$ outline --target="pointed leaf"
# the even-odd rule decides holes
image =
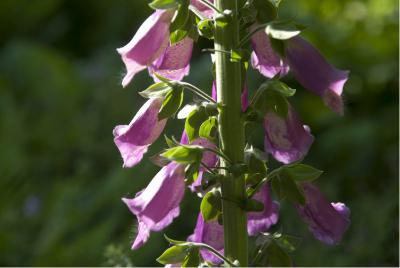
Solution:
[[[180,0],[153,0],[149,5],[151,8],[156,9],[168,9],[177,8],[179,5]]]
[[[219,191],[215,189],[211,191],[210,191],[203,197],[200,208],[203,217],[206,222],[216,218],[221,212],[222,208],[221,201],[221,195]]]
[[[158,115],[159,120],[160,120],[171,117],[175,114],[182,104],[184,95],[183,90],[181,87],[175,87],[175,88],[167,93],[161,107],[159,112]]]
[[[173,264],[182,263],[184,260],[190,249],[190,247],[188,246],[181,246],[177,245],[169,248],[159,257],[157,259],[158,262],[165,265],[168,264]]]

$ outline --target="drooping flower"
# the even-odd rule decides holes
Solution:
[[[189,75],[190,64],[190,60],[192,55],[193,43],[193,39],[187,37],[182,40],[172,45],[170,45],[165,49],[164,53],[149,66],[149,72],[154,78],[158,83],[158,79],[153,75],[156,73],[162,76],[171,80],[182,80],[184,76]]]
[[[330,203],[319,190],[319,189],[310,183],[304,183],[302,184],[306,199],[306,204],[303,206],[299,204],[295,205],[300,216],[309,226],[310,230],[317,239],[327,244],[332,245],[339,243],[344,233],[348,228],[350,223],[350,210],[342,203]]]
[[[152,98],[147,101],[140,109],[129,124],[130,125],[120,125],[115,127],[113,131],[114,141],[120,152],[124,162],[123,167],[132,167],[139,163],[147,151],[149,146],[157,139],[162,132],[167,121],[166,119],[158,121],[158,113],[162,103],[162,99]]]
[[[143,70],[159,57],[160,57],[167,47],[169,43],[169,27],[174,13],[171,11],[158,10],[145,20],[129,43],[123,47],[118,49],[117,50],[126,66],[127,72],[122,82],[123,87],[127,86],[135,75],[137,73]]]
[[[343,101],[341,97],[344,85],[348,78],[349,72],[337,69],[328,63],[318,50],[305,40],[299,37],[295,37],[288,40],[287,39],[285,53],[290,67],[297,81],[305,88],[311,91],[322,98],[325,104],[339,114],[343,114]]]
[[[277,223],[279,216],[279,210],[280,204],[272,200],[268,184],[266,184],[254,195],[254,199],[258,200],[264,204],[264,210],[260,212],[251,212],[247,214],[248,219],[247,226],[247,230],[249,235],[254,236],[261,232],[265,232],[273,225]]]
[[[251,55],[251,63],[253,68],[258,70],[260,73],[268,78],[272,78],[279,74],[281,78],[286,75],[289,71],[289,67],[286,61],[279,56],[272,48],[269,38],[264,31],[258,31],[252,36],[251,40],[253,51]],[[257,25],[253,25],[250,29],[251,30],[258,26]]]
[[[310,132],[309,127],[302,124],[295,110],[288,103],[288,112],[286,118],[283,118],[271,111],[266,114],[264,118],[264,123],[265,135],[264,142],[265,150],[273,156],[277,160],[285,164],[291,163],[301,159],[306,155],[314,139]]]
[[[132,249],[136,249],[140,247],[148,240],[151,231],[160,231],[172,223],[173,219],[180,215],[180,203],[184,195],[185,188],[184,177],[185,176],[184,167],[176,163],[172,162],[161,169],[156,175],[145,189],[137,194],[133,199],[123,198],[122,199],[127,205],[132,213],[138,218],[138,234],[132,246]]]
[[[219,224],[217,220],[205,222],[203,218],[201,213],[199,213],[197,220],[196,226],[193,234],[188,237],[188,241],[200,243],[204,243],[209,245],[216,249],[219,253],[224,254],[224,237],[223,226]],[[224,262],[221,260],[212,253],[205,249],[201,249],[200,253],[203,259],[216,265],[220,265]]]

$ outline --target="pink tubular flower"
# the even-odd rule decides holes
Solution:
[[[214,13],[215,12],[200,1],[198,0],[191,0],[190,2],[196,9],[201,12],[203,16],[210,19],[213,18]],[[215,3],[213,2],[215,1],[211,0],[208,2]]]
[[[129,125],[120,125],[115,127],[113,131],[114,141],[120,152],[124,162],[123,167],[132,167],[139,163],[147,151],[149,146],[157,139],[162,132],[167,121],[166,119],[158,121],[158,113],[163,101],[160,99],[153,98],[148,100],[140,109],[132,120]]]
[[[264,120],[265,137],[264,142],[265,150],[270,153],[276,160],[286,164],[294,162],[303,158],[307,153],[314,139],[311,134],[308,126],[303,126],[297,114],[289,103],[287,118],[282,118],[278,115],[272,112],[269,112],[265,115]]]
[[[152,74],[156,73],[162,76],[171,80],[182,80],[184,76],[189,75],[190,64],[190,60],[192,55],[193,43],[193,39],[187,37],[173,45],[169,45],[165,50],[163,54],[148,67],[149,71],[156,81],[157,83],[158,79]]]
[[[286,57],[296,79],[303,87],[311,91],[321,97],[326,105],[339,114],[343,114],[343,102],[341,96],[344,84],[346,83],[349,73],[348,71],[339,70],[330,65],[315,47],[300,37],[295,37],[286,41]]]
[[[302,184],[306,199],[306,203],[304,206],[297,204],[295,205],[299,214],[304,221],[308,223],[310,231],[312,232],[317,239],[327,244],[332,245],[339,243],[344,232],[348,229],[350,222],[350,210],[342,203],[330,203],[318,189],[318,188],[310,183],[304,183]]]
[[[142,71],[161,55],[167,47],[169,42],[169,28],[173,14],[175,14],[171,11],[165,11],[157,10],[148,18],[145,21],[140,27],[130,42],[122,48],[117,49],[117,50],[126,66],[127,72],[122,82],[123,87],[128,85],[136,73]]]
[[[223,226],[219,224],[216,220],[205,222],[203,218],[201,213],[199,213],[197,220],[196,226],[193,234],[188,237],[188,241],[200,243],[204,243],[209,245],[216,249],[219,253],[224,254],[224,237]],[[205,249],[201,249],[200,252],[203,259],[216,265],[220,265],[224,262],[221,260],[212,253]]]
[[[173,219],[180,215],[180,210],[179,206],[184,194],[185,189],[184,176],[185,176],[184,167],[175,163],[171,163],[161,169],[145,189],[137,194],[135,198],[131,199],[123,198],[122,199],[127,205],[132,213],[138,218],[138,234],[132,246],[132,249],[136,249],[140,247],[148,240],[151,231],[160,231],[172,223]]]
[[[269,38],[264,31],[258,31],[252,36],[251,40],[253,51],[251,55],[251,63],[253,68],[258,70],[261,74],[268,78],[272,78],[279,74],[281,78],[286,75],[289,71],[289,67],[286,61],[281,59],[279,55],[275,53],[271,46]],[[253,25],[250,29],[254,29],[257,25]]]
[[[250,236],[254,236],[260,233],[260,232],[264,232],[268,230],[271,226],[277,223],[279,216],[279,203],[272,201],[270,194],[269,187],[266,183],[260,190],[259,192],[254,195],[254,199],[258,200],[264,204],[264,210],[261,212],[252,212],[248,213],[247,231]]]

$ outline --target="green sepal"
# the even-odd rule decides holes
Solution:
[[[189,252],[191,247],[190,246],[174,245],[163,252],[162,255],[157,258],[157,262],[164,265],[171,264],[175,264],[182,263]]]
[[[214,189],[208,192],[203,198],[201,202],[200,209],[205,222],[215,219],[221,212],[222,210],[221,198],[221,194],[218,190],[214,188]]]
[[[180,0],[154,0],[148,5],[153,9],[171,9],[176,8],[179,6],[180,2]]]
[[[182,104],[184,96],[183,88],[179,86],[176,86],[166,94],[166,95],[163,102],[158,114],[158,119],[160,120],[171,117],[172,116],[176,113]]]
[[[199,136],[203,138],[205,138],[211,141],[215,141],[216,134],[218,126],[218,121],[216,117],[209,117],[208,119],[203,122],[200,126],[199,131]]]
[[[200,127],[205,120],[208,119],[208,115],[204,106],[200,106],[194,110],[190,113],[186,119],[185,124],[185,130],[188,137],[189,142],[191,142],[197,138],[199,137],[199,131]]]
[[[288,177],[293,180],[297,182],[312,181],[318,178],[322,175],[323,171],[317,169],[311,166],[305,164],[299,163],[299,164],[283,166],[281,169],[280,174],[281,177]]]
[[[187,185],[189,185],[193,183],[198,179],[200,166],[200,161],[197,162],[193,163],[192,163],[186,166],[185,171],[185,181]]]
[[[194,145],[180,145],[182,146],[178,146],[167,149],[161,156],[166,158],[172,161],[182,164],[190,164],[198,162],[200,162],[202,158],[203,151],[203,147],[198,146]]]
[[[198,267],[201,261],[199,248],[197,247],[191,247],[187,255],[185,257],[181,265],[181,267]]]
[[[168,92],[172,90],[172,86],[164,82],[159,82],[152,85],[143,91],[139,92],[140,95],[145,98],[156,98],[165,97],[168,93]]]
[[[303,29],[304,31],[305,27],[304,26],[296,23],[291,20],[279,20],[277,21],[273,21],[269,23],[268,24],[265,29],[266,34],[272,38],[280,40],[287,40],[296,36],[300,34]]]
[[[179,29],[170,33],[170,41],[171,45],[176,43],[182,40],[188,35],[188,31],[187,31],[183,29]]]

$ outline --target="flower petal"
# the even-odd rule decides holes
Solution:
[[[283,118],[272,112],[268,112],[265,116],[264,121],[265,137],[264,142],[265,150],[270,153],[277,160],[283,163],[288,164],[301,159],[306,155],[314,139],[309,130],[309,126],[303,126],[297,114],[289,104],[287,117]]]
[[[123,80],[122,84],[124,87],[128,85],[136,73],[146,68],[146,66],[151,64],[151,62],[158,58],[168,45],[169,39],[169,26],[174,13],[171,11],[167,11],[157,10],[149,17],[145,21],[140,27],[130,42],[122,48],[117,49],[117,50],[126,66],[127,73]]]
[[[191,0],[191,5],[192,5],[201,12],[203,16],[210,19],[213,18],[214,13],[215,12],[200,1],[198,0]],[[214,0],[209,0],[209,2],[214,3]]]
[[[339,243],[344,233],[348,228],[350,223],[350,210],[342,203],[330,203],[320,191],[315,186],[310,183],[303,183],[302,185],[306,198],[306,202],[305,206],[297,204],[295,206],[299,214],[304,221],[308,223],[310,231],[312,232],[317,239],[327,244],[332,245]]]
[[[264,210],[261,212],[252,212],[248,213],[247,231],[250,236],[255,236],[261,232],[265,232],[273,225],[277,223],[279,216],[279,210],[280,206],[278,202],[272,201],[268,184],[265,184],[258,193],[254,194],[254,199],[258,200],[264,204]]]
[[[196,226],[193,235],[189,236],[188,241],[207,244],[218,250],[223,256],[224,252],[224,237],[223,226],[219,225],[218,221],[214,220],[214,221],[205,222],[203,218],[201,213],[199,213],[197,220]],[[212,253],[205,249],[201,249],[200,252],[203,259],[216,265],[222,264],[224,262],[221,260]]]
[[[114,136],[114,141],[120,152],[124,162],[123,167],[132,167],[139,163],[147,151],[148,147],[157,139],[162,132],[167,121],[166,119],[158,121],[158,112],[162,104],[161,99],[149,99],[140,109],[132,120],[129,125],[122,125],[115,127],[113,132]]]
[[[280,74],[280,78],[284,76],[289,72],[289,67],[286,62],[286,61],[281,59],[278,54],[276,54],[272,48],[269,38],[265,32],[260,30],[255,33],[251,38],[253,50],[251,57],[251,63],[253,68],[258,70],[261,74],[269,78],[275,77],[276,75]],[[253,25],[250,29],[254,29],[257,25]]]
[[[162,76],[171,80],[182,80],[184,76],[189,75],[190,64],[190,60],[192,55],[193,43],[193,39],[187,37],[182,40],[172,45],[167,47],[163,54],[149,66],[149,71],[150,75],[152,75],[156,82],[160,81],[153,75],[156,73]]]
[[[288,40],[286,48],[286,56],[291,69],[298,82],[305,88],[311,91],[321,97],[326,105],[339,114],[343,114],[343,102],[341,98],[343,87],[348,78],[349,72],[337,69],[328,63],[318,50],[305,40],[299,37],[295,37]]]
[[[172,162],[160,170],[149,184],[144,190],[137,194],[135,198],[131,199],[124,198],[122,199],[127,205],[132,213],[137,217],[139,225],[139,231],[133,245],[134,249],[138,248],[144,244],[147,240],[151,231],[160,231],[172,223],[173,219],[179,215],[180,211],[179,205],[184,195],[185,188],[184,177],[184,167]]]

